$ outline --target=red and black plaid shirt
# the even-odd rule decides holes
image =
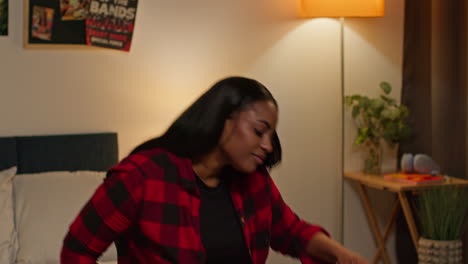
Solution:
[[[200,235],[200,220],[199,216],[200,198],[190,160],[181,158],[161,149],[154,149],[129,156],[109,171],[108,175],[71,225],[69,232],[65,237],[61,255],[61,264],[78,264],[93,263],[114,240],[118,251],[118,262],[124,264],[168,263],[201,264],[205,262],[205,254]],[[246,242],[253,264],[265,264],[270,247],[282,253],[301,259],[302,263],[318,263],[308,257],[304,249],[310,238],[319,231],[326,233],[321,227],[309,224],[299,219],[283,201],[279,192],[266,170],[262,169],[244,177],[238,177],[233,180],[231,187],[231,198],[241,221]]]

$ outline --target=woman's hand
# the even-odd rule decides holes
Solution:
[[[368,261],[366,260],[362,257],[354,252],[343,247],[341,251],[344,251],[337,254],[337,263],[340,264],[368,264]]]
[[[318,233],[312,237],[308,244],[306,248],[308,254],[312,256],[328,262],[328,263],[347,264],[369,264],[364,258],[352,251],[346,248],[336,241],[330,238],[323,233]]]

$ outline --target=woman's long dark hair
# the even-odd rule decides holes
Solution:
[[[250,104],[259,101],[272,101],[278,109],[276,100],[264,85],[255,80],[242,77],[229,77],[216,83],[177,118],[174,122],[162,136],[148,140],[134,149],[131,154],[155,148],[163,148],[179,156],[192,159],[196,158],[208,153],[216,147],[220,139],[224,126],[226,120],[232,117],[232,114],[241,110]],[[273,151],[267,157],[264,164],[267,167],[271,167],[281,161],[281,147],[279,139],[275,130],[272,140]]]

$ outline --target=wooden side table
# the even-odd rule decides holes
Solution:
[[[468,181],[466,180],[450,177],[443,183],[416,185],[385,180],[382,175],[373,175],[360,172],[345,172],[344,177],[349,180],[354,181],[358,184],[358,189],[373,233],[377,244],[377,251],[374,256],[373,263],[377,263],[381,257],[385,264],[390,264],[390,259],[385,247],[385,243],[389,235],[391,228],[401,207],[403,211],[415,248],[418,246],[419,235],[418,231],[407,196],[408,192],[415,192],[436,186],[468,186]],[[383,234],[382,234],[377,221],[374,210],[372,206],[365,187],[396,193],[396,197],[388,224],[386,226]]]

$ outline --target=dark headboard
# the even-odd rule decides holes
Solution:
[[[71,171],[82,170],[105,171],[117,163],[118,159],[117,133],[94,133],[92,134],[54,135],[42,136],[0,137],[0,170],[8,168],[16,165],[18,168],[18,173],[31,173],[49,171]]]

